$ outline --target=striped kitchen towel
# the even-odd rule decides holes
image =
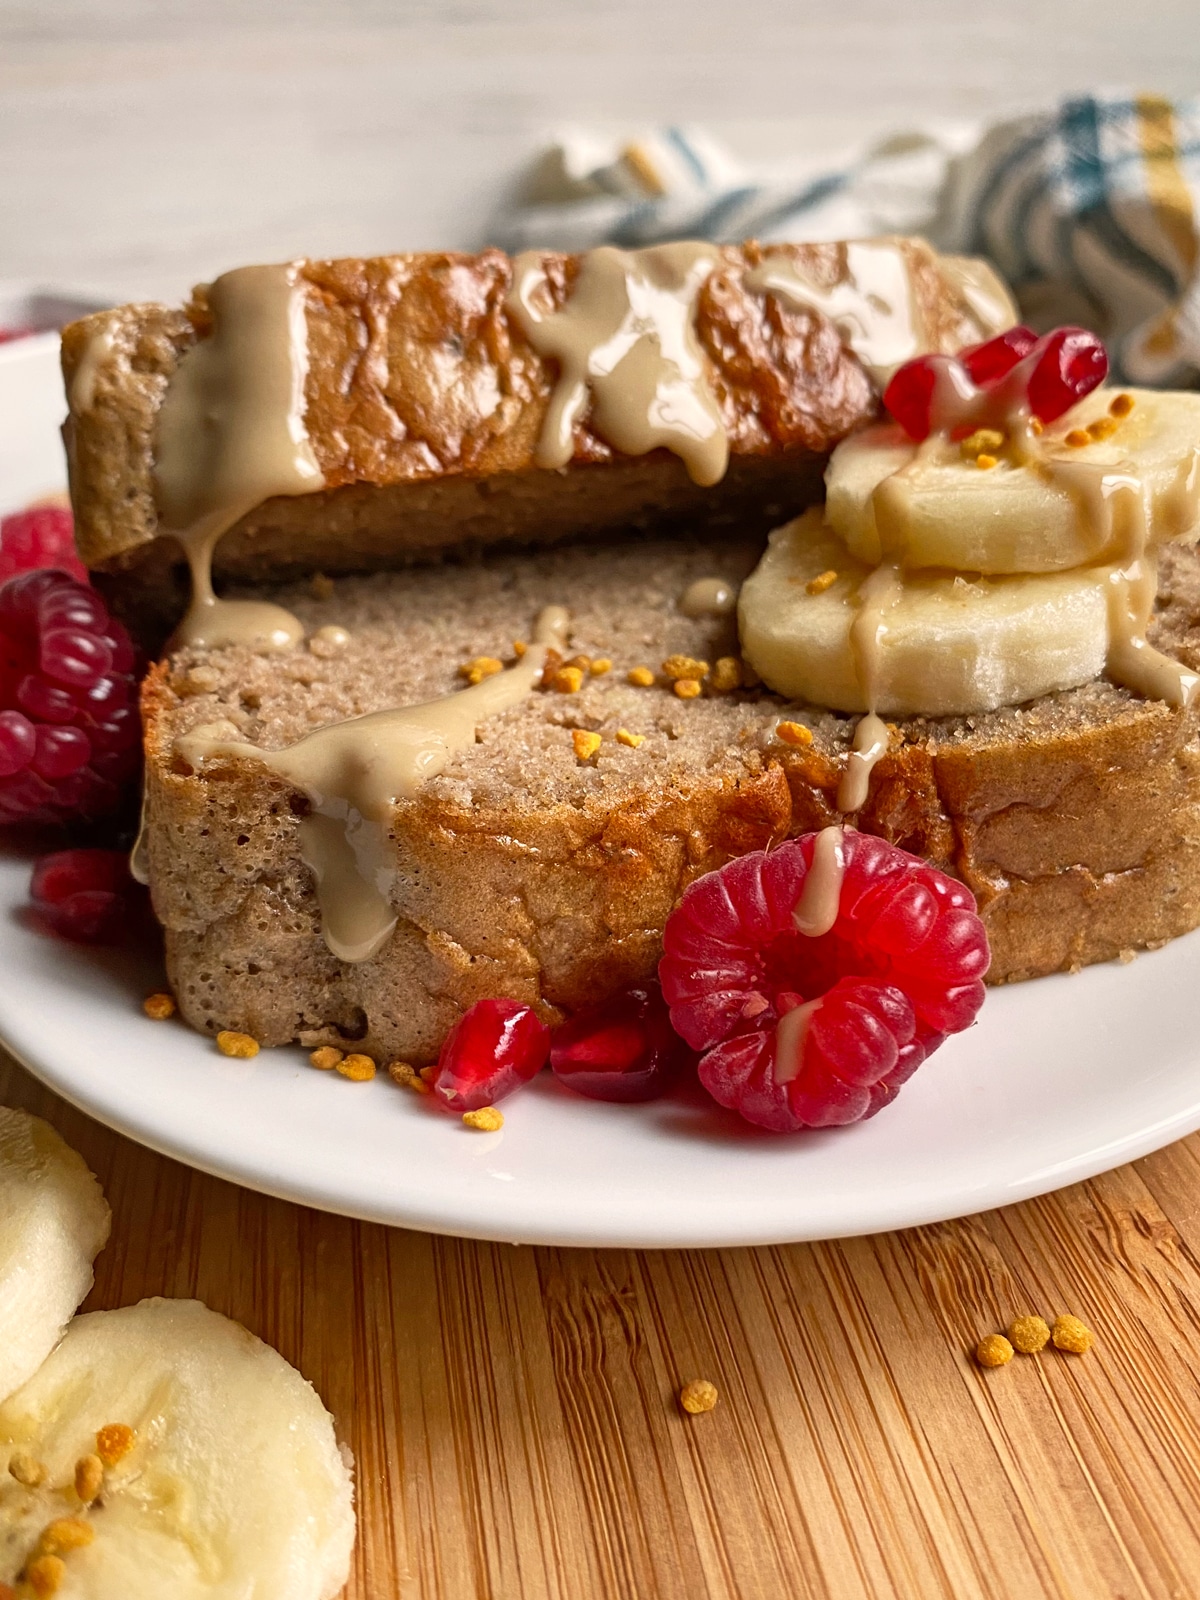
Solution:
[[[785,176],[748,173],[700,129],[663,128],[614,144],[576,133],[565,135],[542,157],[519,206],[496,220],[491,236],[510,250],[538,247],[578,250],[603,241],[631,247],[674,237],[788,239],[854,238],[893,232],[921,232],[943,250],[988,256],[1012,285],[1026,318],[1038,327],[1071,320],[1092,327],[1106,338],[1117,379],[1145,385],[1196,386],[1200,376],[1200,100],[1170,102],[1155,95],[1108,92],[1068,99],[1052,110],[989,126],[945,124],[873,144],[834,170],[806,169],[799,161]]]

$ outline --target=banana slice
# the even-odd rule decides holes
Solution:
[[[907,573],[895,604],[883,615],[876,660],[874,706],[870,708],[856,669],[849,631],[858,609],[859,586],[874,569],[852,557],[814,509],[773,533],[761,562],[743,585],[738,605],[742,654],[770,688],[788,697],[848,712],[945,715],[986,711],[1087,682],[1104,671],[1107,644],[1106,567],[1067,573],[967,579],[943,574]],[[810,594],[808,584],[831,571],[837,580]]]
[[[124,1309],[79,1316],[36,1375],[0,1409],[0,1532],[0,1580],[42,1594],[36,1583],[59,1584],[62,1600],[201,1600],[330,1600],[346,1582],[354,1534],[351,1476],[335,1441],[332,1420],[311,1387],[280,1355],[237,1324],[193,1301],[154,1299]]]
[[[0,1107],[0,1401],[29,1379],[52,1350],[93,1282],[92,1262],[108,1238],[111,1215],[99,1185],[83,1161],[47,1123],[21,1110]]]
[[[989,574],[1064,571],[1085,562],[1119,558],[1126,510],[1100,487],[1105,471],[1131,473],[1149,488],[1150,542],[1194,541],[1200,533],[1200,394],[1133,390],[1133,412],[1118,421],[1108,416],[1112,390],[1097,390],[1035,440],[1043,464],[1014,465],[1001,454],[996,466],[984,471],[954,443],[935,439],[918,448],[896,424],[880,424],[851,437],[835,449],[826,473],[828,521],[852,552],[871,564],[895,558],[909,568],[936,567]],[[1066,436],[1093,423],[1112,434],[1077,448],[1066,444]]]

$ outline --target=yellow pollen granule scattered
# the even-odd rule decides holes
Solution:
[[[512,648],[517,659],[523,658],[527,651],[528,647],[527,643],[523,640],[514,640]]]
[[[345,1056],[335,1064],[335,1071],[352,1082],[364,1082],[373,1079],[376,1073],[376,1064],[369,1056],[359,1053],[353,1053]]]
[[[621,728],[617,730],[615,737],[618,743],[629,748],[637,748],[644,742],[645,736],[633,733],[626,729]]]
[[[560,693],[568,694],[577,693],[581,689],[584,677],[584,670],[578,666],[564,666],[557,671],[550,680],[550,687]]]
[[[1056,1348],[1071,1353],[1082,1354],[1089,1350],[1093,1342],[1093,1336],[1080,1319],[1071,1315],[1060,1315],[1055,1318],[1051,1336]]]
[[[410,1089],[421,1094],[426,1094],[430,1092],[427,1084],[411,1064],[403,1061],[397,1060],[388,1065],[387,1070],[393,1081],[402,1087]]]
[[[1041,419],[1036,416],[1031,416],[1029,423],[1029,430],[1035,437],[1041,435],[1044,431],[1044,425]]]
[[[329,1046],[324,1046],[313,1050],[309,1056],[310,1064],[315,1068],[322,1071],[327,1071],[336,1067],[344,1059],[344,1053],[335,1047]]]
[[[1003,1335],[990,1335],[979,1342],[974,1352],[976,1361],[981,1367],[994,1368],[1006,1364],[1012,1359],[1014,1352],[1013,1345]]]
[[[992,454],[982,453],[976,457],[976,466],[981,470],[990,470],[996,467],[998,463],[998,458]]]
[[[586,675],[590,672],[592,664],[591,659],[587,654],[577,653],[566,661],[564,665],[569,668],[577,668]]]
[[[258,1042],[246,1033],[230,1030],[221,1030],[216,1036],[216,1044],[219,1051],[228,1058],[250,1059],[257,1055],[260,1048]]]
[[[89,1505],[99,1492],[103,1479],[104,1468],[100,1457],[95,1454],[89,1454],[77,1460],[74,1471],[74,1487],[79,1499]]]
[[[479,1131],[497,1131],[503,1126],[504,1120],[502,1113],[496,1108],[490,1106],[468,1111],[463,1113],[462,1120],[466,1126]]]
[[[601,734],[580,729],[573,729],[572,734],[572,741],[575,755],[579,761],[588,761],[599,751],[602,741]]]
[[[128,1454],[136,1442],[135,1431],[129,1426],[122,1423],[104,1425],[96,1434],[96,1452],[106,1468],[111,1468]]]
[[[1015,1318],[1008,1331],[1008,1337],[1015,1350],[1021,1353],[1031,1354],[1040,1352],[1050,1339],[1050,1328],[1042,1317],[1031,1315]]]
[[[679,1394],[679,1402],[682,1409],[691,1416],[711,1412],[717,1404],[719,1396],[716,1386],[708,1380],[698,1379],[689,1382],[682,1387]]]
[[[665,676],[673,680],[702,680],[709,674],[709,662],[679,654],[668,657],[662,664],[662,670]]]
[[[486,656],[480,656],[461,665],[458,670],[460,675],[466,679],[469,685],[476,685],[485,679],[502,671],[503,663],[497,658]]]
[[[9,1459],[8,1471],[15,1480],[25,1486],[32,1488],[41,1484],[46,1476],[46,1468],[27,1452],[19,1451]]]
[[[809,746],[814,742],[814,736],[812,732],[806,725],[790,720],[784,720],[777,724],[775,730],[776,735],[782,742],[798,747]]]
[[[61,1586],[66,1573],[66,1566],[60,1556],[46,1554],[38,1557],[27,1564],[24,1575],[29,1587],[38,1600],[42,1600],[56,1593]]]
[[[39,1553],[56,1554],[85,1547],[93,1542],[96,1533],[92,1524],[80,1517],[67,1517],[54,1520],[43,1530],[38,1543]]]
[[[1085,429],[1076,428],[1070,430],[1065,436],[1065,443],[1072,448],[1078,448],[1088,445],[1091,441],[1091,437]]]
[[[612,668],[613,664],[610,658],[603,657],[592,660],[589,668],[591,675],[600,676],[608,673]]]
[[[731,656],[717,658],[710,675],[709,685],[715,692],[722,693],[730,692],[740,687],[742,679],[741,665],[738,658]]]
[[[1117,431],[1118,425],[1117,420],[1109,415],[1096,419],[1088,424],[1086,431],[1093,440],[1101,441],[1110,437]]]
[[[982,452],[993,453],[1001,449],[1004,443],[1004,434],[997,430],[980,427],[960,442],[960,452],[965,457],[977,456]]]
[[[1110,415],[1118,419],[1126,418],[1133,410],[1135,406],[1135,398],[1127,392],[1121,392],[1115,396],[1110,403],[1109,408]]]
[[[639,687],[648,687],[654,684],[654,672],[646,666],[639,666],[630,670],[627,675],[627,680],[631,685]]]
[[[836,570],[828,569],[808,581],[805,586],[808,595],[818,595],[824,592],[836,582],[838,577]]]
[[[676,696],[682,699],[689,699],[697,697],[701,694],[701,683],[697,678],[678,678],[673,685],[673,690]]]
[[[144,1013],[153,1020],[164,1020],[169,1018],[176,1012],[176,1004],[173,997],[169,994],[164,992],[157,992],[149,995],[144,999],[142,1005]]]

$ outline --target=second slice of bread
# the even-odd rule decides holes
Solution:
[[[738,582],[759,557],[760,541],[708,538],[572,547],[341,581],[322,599],[306,584],[271,591],[314,632],[329,623],[351,630],[340,654],[319,640],[269,659],[238,649],[180,652],[156,666],[145,685],[148,844],[154,905],[166,931],[170,976],[185,1018],[200,1030],[242,1029],[266,1044],[355,1044],[382,1059],[430,1060],[461,1011],[481,996],[509,995],[536,1004],[549,1020],[654,972],[665,920],[689,880],[735,856],[829,822],[854,721],[750,689],[679,700],[659,666],[673,652],[712,660],[737,651],[733,619],[683,617],[676,602],[689,581],[714,574]],[[977,894],[993,947],[993,982],[1063,970],[1168,939],[1200,924],[1200,756],[1196,710],[1176,710],[1102,682],[986,716],[900,722],[857,822],[962,877]],[[393,813],[396,933],[372,961],[345,965],[324,946],[312,881],[296,844],[304,797],[255,761],[224,759],[193,772],[175,753],[175,738],[198,725],[227,718],[256,746],[275,749],[330,721],[433,697],[460,687],[459,665],[483,653],[507,660],[545,603],[571,609],[571,650],[614,663],[572,695],[543,690],[480,726],[478,741]],[[1194,668],[1200,664],[1200,556],[1172,548],[1165,556],[1155,640]],[[814,743],[796,748],[775,734],[781,717],[806,723]],[[599,755],[581,763],[570,730],[600,733]],[[653,687],[631,686],[626,673],[642,664],[656,670]],[[644,740],[635,749],[616,741],[619,729]]]

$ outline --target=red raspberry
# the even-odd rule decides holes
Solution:
[[[24,573],[0,586],[0,824],[22,821],[39,823],[108,815],[118,807],[140,767],[140,727],[136,699],[135,653],[127,634],[94,591],[62,572],[46,569]]]
[[[85,583],[87,579],[86,570],[76,554],[72,514],[68,508],[40,505],[0,518],[0,585],[21,572],[44,568],[58,568]]]
[[[815,834],[739,858],[691,885],[667,922],[659,975],[674,1027],[701,1056],[699,1076],[714,1098],[759,1125],[778,1131],[854,1122],[881,1109],[946,1034],[968,1027],[984,998],[982,979],[989,961],[986,935],[969,890],[920,859],[872,836],[847,829],[842,842],[845,870],[837,920],[828,934],[810,938],[798,932],[792,919],[812,860]],[[778,1027],[786,1013],[809,1001],[819,1001],[797,1026]]]
[[[121,944],[145,915],[145,893],[130,875],[127,858],[123,852],[97,849],[71,849],[41,857],[34,868],[30,889],[33,918],[44,930],[77,943]]]
[[[552,1032],[550,1062],[554,1075],[567,1087],[589,1098],[617,1102],[647,1101],[666,1092],[689,1055],[681,1038],[675,1033],[658,984],[627,989],[596,1007],[579,1013]]]
[[[430,1084],[433,1091],[449,1108],[460,1112],[492,1105],[536,1075],[546,1063],[550,1047],[550,1031],[530,1007],[509,999],[484,999],[473,1004],[445,1038]]]
[[[1105,380],[1109,362],[1101,339],[1086,329],[1062,326],[1038,339],[1029,328],[1017,327],[983,344],[967,348],[956,357],[937,354],[919,357],[898,369],[884,391],[883,403],[912,439],[921,441],[935,431],[950,431],[956,438],[982,426],[1006,427],[1014,406],[1023,404],[1044,423],[1056,420]]]

